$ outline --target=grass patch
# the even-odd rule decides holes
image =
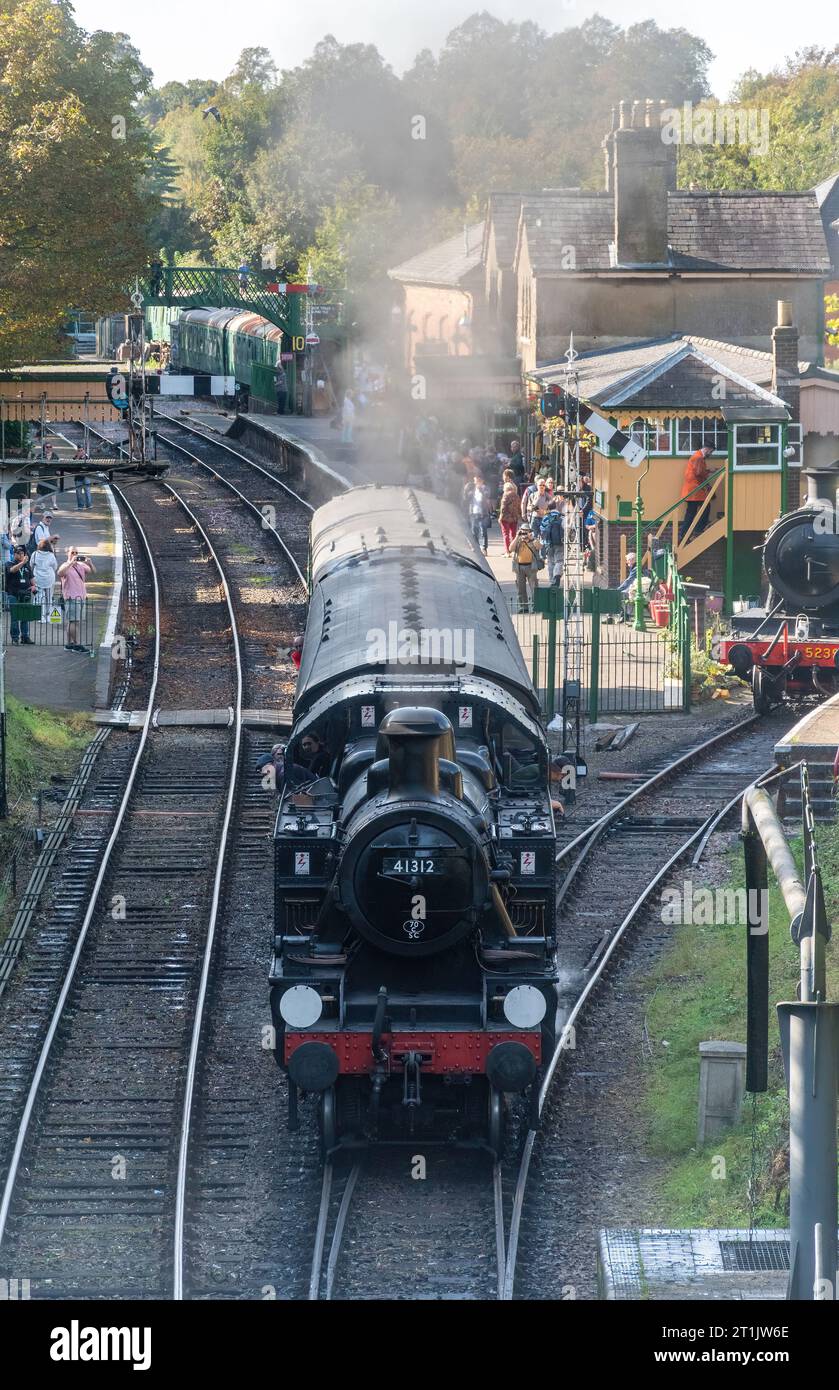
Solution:
[[[650,974],[647,1025],[651,1048],[645,1099],[650,1151],[665,1161],[666,1173],[656,1194],[656,1221],[663,1226],[742,1226],[750,1224],[749,1184],[754,1172],[754,1217],[759,1226],[787,1225],[788,1185],[786,1162],[788,1111],[774,1002],[794,999],[799,973],[799,955],[789,936],[787,913],[780,892],[772,884],[769,897],[770,1008],[770,1090],[755,1101],[746,1095],[741,1125],[699,1149],[697,1142],[699,1043],[706,1040],[745,1041],[746,986],[745,925],[686,924],[674,927],[673,943]],[[829,920],[835,919],[839,905],[839,827],[819,827],[819,851]],[[839,963],[836,951],[828,949],[828,999],[839,996]],[[742,852],[732,851],[729,887],[744,888]],[[791,844],[801,871],[804,850],[799,839]],[[693,872],[694,893],[703,886]]]
[[[9,802],[13,803],[19,795],[46,786],[52,776],[67,776],[75,770],[82,752],[93,736],[89,719],[79,713],[62,714],[25,704],[9,695],[7,703],[7,778]]]

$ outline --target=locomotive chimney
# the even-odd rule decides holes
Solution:
[[[454,738],[451,723],[441,711],[428,707],[406,707],[391,711],[380,724],[379,734],[386,740],[389,770],[388,797],[418,796],[434,797],[440,792],[440,759],[454,761]]]

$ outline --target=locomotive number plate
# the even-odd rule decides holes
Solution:
[[[397,876],[404,875],[433,874],[440,871],[434,858],[416,857],[403,857],[399,858],[385,857],[382,862],[382,874]]]

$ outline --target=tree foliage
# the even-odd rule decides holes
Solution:
[[[152,142],[133,105],[151,79],[125,35],[81,32],[66,0],[0,0],[0,194],[0,366],[38,354],[60,352],[60,324],[72,306],[106,313],[124,299],[124,288],[147,261],[147,228],[154,200],[143,186],[152,155]]]
[[[763,75],[753,70],[747,71],[735,86],[731,101],[753,115],[756,131],[766,132],[766,139],[685,146],[681,154],[681,182],[710,188],[799,190],[809,188],[839,169],[839,47],[829,50],[810,48],[796,53],[781,70]]]

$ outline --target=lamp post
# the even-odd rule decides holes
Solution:
[[[635,614],[634,627],[636,631],[646,631],[646,624],[644,618],[644,600],[642,584],[642,533],[643,501],[641,491],[641,483],[650,471],[651,463],[648,454],[646,467],[639,477],[636,484],[636,497],[634,506],[636,526],[636,547]]]

